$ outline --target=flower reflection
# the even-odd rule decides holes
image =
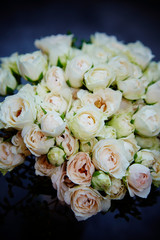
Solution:
[[[44,220],[48,219],[48,221],[54,218],[60,219],[66,222],[68,219],[76,224],[77,220],[75,218],[73,213],[70,208],[60,202],[57,198],[57,192],[53,188],[52,184],[49,178],[45,176],[35,176],[34,167],[34,158],[30,156],[26,158],[25,163],[15,168],[14,171],[8,172],[4,177],[0,176],[0,182],[2,182],[1,189],[2,187],[2,193],[0,199],[0,223],[5,223],[5,220],[12,211],[14,215],[19,214],[23,217],[29,219],[34,217],[43,218]],[[141,220],[141,208],[154,205],[157,201],[160,196],[160,190],[152,185],[152,189],[147,199],[143,199],[138,197],[131,198],[128,194],[120,201],[112,200],[111,208],[108,210],[113,213],[115,218],[122,218],[129,221],[130,217],[134,217]],[[3,191],[3,187],[7,184],[8,192]]]

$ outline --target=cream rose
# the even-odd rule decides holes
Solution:
[[[106,89],[101,89],[97,90],[92,93],[90,93],[86,90],[81,90],[77,93],[77,97],[80,99],[83,106],[92,104],[102,111],[102,112],[106,113],[107,117],[109,117],[112,115],[119,109],[122,97],[122,93],[120,91],[116,91],[109,88],[104,88]]]
[[[41,120],[41,129],[43,133],[47,136],[57,137],[58,136],[64,131],[66,124],[62,119],[58,113],[54,111],[50,112],[49,112],[45,114],[44,115]]]
[[[22,135],[24,142],[26,145],[26,146],[30,151],[33,155],[38,156],[48,153],[49,149],[54,146],[55,141],[54,138],[47,138],[47,137],[38,126],[39,125],[34,124],[33,125],[29,125],[24,127],[22,131]]]
[[[92,62],[88,55],[82,54],[81,54],[71,59],[73,60],[67,61],[67,65],[65,71],[65,77],[68,82],[69,80],[69,84],[73,87],[75,88],[79,88],[83,85],[82,83],[84,76],[85,72],[90,69],[92,65]]]
[[[51,90],[58,91],[67,86],[65,79],[64,72],[62,68],[55,66],[51,66],[53,67],[49,68],[47,72],[46,71],[45,80],[46,84],[49,90]]]
[[[29,124],[33,123],[36,117],[36,111],[35,104],[33,96],[29,93],[24,96],[23,92],[20,91],[19,93],[11,96],[6,97],[3,103],[1,104],[0,119],[5,126],[5,128],[13,127],[19,130],[21,129],[28,124]],[[27,89],[30,90],[30,88]]]
[[[68,191],[68,189],[73,187],[75,185],[68,177],[66,171],[66,163],[65,163],[60,167],[56,167],[56,171],[52,174],[51,179],[54,189],[58,190],[57,191],[57,195],[58,199],[62,202],[64,202],[64,196],[66,191]]]
[[[63,95],[63,93],[57,92],[51,92],[47,94],[46,93],[44,100],[44,102],[51,104],[52,107],[55,111],[61,113],[59,114],[66,113],[67,110],[69,106],[71,97],[70,95],[70,99],[66,99]],[[68,89],[65,90],[68,92],[68,95],[71,93],[67,91]]]
[[[15,146],[17,147],[17,153],[20,153],[26,155],[24,156],[28,156],[31,155],[30,151],[28,149],[25,144],[21,135],[21,131],[18,131],[11,139],[11,143]]]
[[[148,137],[152,137],[158,135],[160,131],[160,104],[156,104],[154,105],[147,105],[142,107],[139,111],[135,113],[133,117],[135,129],[137,130],[138,134],[144,136]]]
[[[36,175],[45,176],[51,177],[52,175],[55,171],[55,167],[51,164],[48,162],[47,157],[46,155],[43,155],[39,157],[36,157],[34,168],[35,168],[35,173]]]
[[[136,153],[140,148],[140,146],[138,146],[136,139],[134,134],[133,133],[131,134],[127,137],[125,138],[121,138],[122,142],[123,141],[126,153],[127,153],[127,158],[130,163],[133,161],[134,161],[134,156]]]
[[[69,205],[71,205],[71,209],[72,209],[78,221],[85,220],[90,217],[96,214],[101,211],[105,211],[106,212],[110,208],[111,204],[110,200],[107,198],[104,199],[98,192],[92,188],[85,186],[80,186],[78,187],[74,187],[70,189],[65,193],[64,198],[65,202]]]
[[[92,159],[93,163],[94,164],[96,169],[101,170],[105,172],[107,172],[112,176],[116,178],[121,179],[125,174],[126,170],[129,165],[123,142],[121,140],[111,139],[103,139],[105,140],[101,140],[94,146],[93,151],[93,155]]]
[[[144,165],[138,164],[132,164],[129,168],[127,176],[127,180],[128,190],[131,197],[135,196],[136,195],[143,198],[147,198],[147,197],[150,192],[152,180],[149,168],[145,167]]]
[[[70,156],[78,151],[79,146],[78,139],[77,139],[74,137],[73,136],[67,126],[64,131],[60,136],[56,137],[56,144],[59,146],[61,146],[66,154],[66,156]]]
[[[73,155],[70,157],[68,162],[67,163],[67,175],[71,181],[75,183],[76,184],[89,186],[91,185],[91,181],[92,175],[95,169],[93,163],[92,165],[91,159],[88,153],[82,152],[78,152],[77,154]]]
[[[21,164],[25,161],[25,156],[22,154],[18,153],[17,148],[15,146],[8,142],[1,142],[0,145],[0,171],[4,174],[8,173],[6,172],[12,170],[17,166]]]
[[[155,181],[160,181],[160,152],[155,150],[143,149],[138,152],[137,153],[135,158],[135,162],[138,163],[139,163],[149,168],[151,173],[152,179]]]
[[[94,106],[88,106],[90,105],[83,107],[77,111],[77,112],[69,121],[69,126],[75,137],[81,140],[89,140],[94,137],[98,135],[99,131],[100,132],[104,125],[104,121],[105,117],[103,113]]]
[[[109,87],[114,80],[115,80],[115,76],[114,72],[110,69],[109,65],[105,64],[106,65],[102,65],[96,66],[92,68],[87,72],[84,74],[84,78],[86,86],[88,90],[93,91],[98,88],[104,88]]]

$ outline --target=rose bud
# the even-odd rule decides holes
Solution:
[[[49,161],[52,165],[56,166],[56,167],[61,165],[65,160],[65,153],[61,148],[57,147],[54,147],[50,149],[47,155],[47,157]]]
[[[107,190],[110,185],[111,187],[111,181],[109,175],[105,173],[102,171],[95,171],[92,176],[92,178],[91,183],[93,188],[99,191],[105,191]]]

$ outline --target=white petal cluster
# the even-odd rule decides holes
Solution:
[[[1,58],[0,75],[0,95],[9,95],[0,104],[0,129],[4,132],[11,132],[11,138],[7,139],[0,136],[0,171],[5,174],[24,162],[26,156],[32,155],[35,159],[35,174],[49,177],[60,201],[69,205],[78,220],[84,220],[101,211],[108,212],[113,199],[123,199],[128,191],[131,197],[136,195],[143,198],[147,197],[151,189],[151,184],[160,185],[160,142],[159,138],[160,130],[160,63],[152,60],[154,56],[149,48],[143,45],[140,41],[126,44],[117,40],[116,36],[109,36],[104,33],[97,33],[91,36],[89,42],[85,42],[79,47],[75,45],[73,35],[54,35],[35,40],[35,45],[39,50],[31,53],[21,54],[15,53],[8,57]],[[28,84],[20,85],[22,77]]]

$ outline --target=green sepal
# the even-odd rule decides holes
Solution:
[[[31,79],[25,75],[26,80],[27,80],[33,84],[36,85],[39,83],[40,83],[40,82],[43,78],[43,72],[41,72],[41,73],[38,78],[38,79],[34,81],[34,80]]]
[[[69,80],[66,81],[66,82],[69,87],[72,87]]]
[[[6,89],[6,94],[8,95],[12,95],[14,91],[13,89],[7,86]]]

